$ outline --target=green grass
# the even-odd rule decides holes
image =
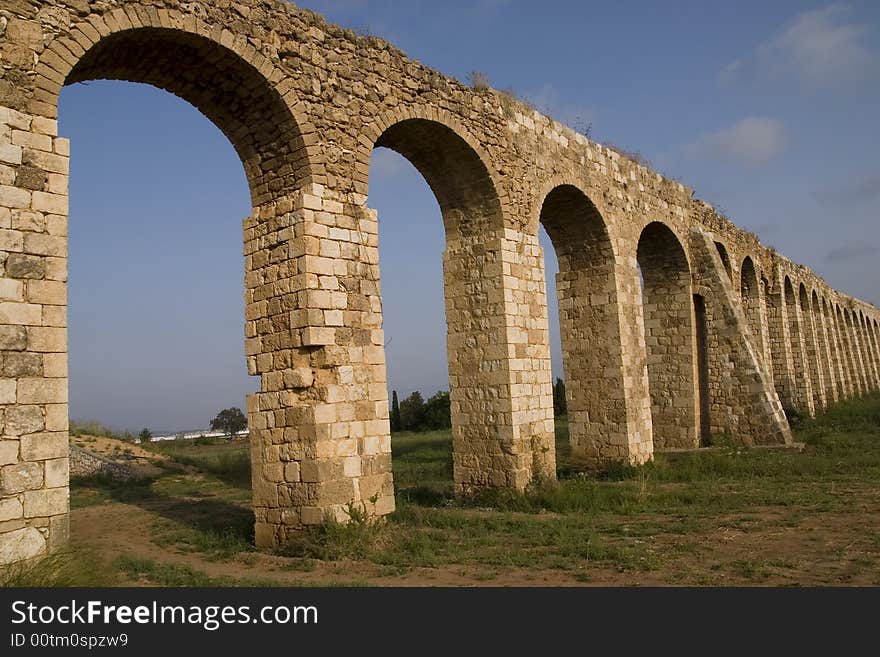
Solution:
[[[807,519],[826,512],[851,513],[854,492],[880,489],[880,394],[839,404],[818,419],[801,421],[794,438],[806,444],[805,450],[744,450],[727,442],[710,450],[657,455],[652,462],[640,467],[615,466],[598,473],[586,471],[569,452],[565,418],[556,419],[559,481],[537,485],[523,492],[490,490],[462,499],[453,494],[450,432],[397,433],[391,438],[398,510],[380,522],[327,523],[301,531],[281,553],[289,560],[278,570],[307,572],[322,564],[352,560],[372,563],[386,573],[404,573],[415,567],[471,567],[489,582],[506,569],[542,569],[570,574],[572,581],[589,581],[596,566],[623,572],[655,571],[671,566],[680,556],[699,552],[699,542],[688,538],[723,527],[747,534],[782,528],[796,528]],[[161,516],[152,529],[153,543],[175,552],[201,555],[207,561],[243,559],[254,550],[249,499],[250,465],[247,444],[224,442],[197,445],[193,440],[150,444],[150,448],[173,459],[161,476],[146,482],[122,484],[107,480],[76,481],[71,493],[73,507],[117,501],[144,506]],[[747,555],[706,564],[700,581],[715,582],[715,577],[735,577],[758,583],[801,567],[783,555]],[[215,581],[207,575],[126,562],[117,566],[129,576],[172,585]],[[867,524],[858,541],[863,551],[851,560],[854,567],[871,568],[880,556],[880,535]]]
[[[150,585],[174,587],[219,587],[234,586],[268,588],[283,585],[278,581],[266,578],[235,578],[223,576],[213,576],[201,571],[181,564],[159,563],[150,559],[142,559],[124,555],[115,560],[115,568],[130,578]],[[360,587],[369,585],[360,581],[335,580],[330,582],[313,584],[317,586],[323,585],[337,587],[343,586]],[[284,582],[283,586],[291,586],[290,582]]]
[[[146,449],[168,456],[178,463],[195,467],[202,471],[216,476],[229,484],[249,489],[251,485],[251,462],[248,442],[217,440],[203,440],[199,438],[192,440],[159,441],[143,444]]]
[[[123,555],[118,558],[114,564],[119,571],[134,580],[138,580],[152,585],[174,587],[213,587],[236,586],[263,587],[278,586],[273,580],[265,579],[233,578],[222,576],[212,576],[203,572],[181,564],[158,563],[153,560],[136,558],[128,555]]]
[[[0,588],[7,587],[90,587],[111,586],[117,583],[115,573],[104,568],[97,556],[91,551],[80,548],[59,551],[42,558],[26,562],[22,562],[0,569]]]
[[[87,436],[97,436],[120,439],[121,440],[133,440],[133,436],[128,432],[118,432],[107,426],[97,421],[91,420],[87,421],[77,420],[70,420],[69,425],[69,431],[71,435],[76,436],[86,435]]]
[[[430,505],[449,503],[453,497],[452,439],[450,430],[441,430],[428,432],[399,432],[392,435],[392,451],[394,475],[398,499]]]

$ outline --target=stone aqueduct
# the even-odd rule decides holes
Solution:
[[[807,413],[880,386],[880,311],[834,290],[809,269],[787,260],[692,196],[693,192],[493,90],[472,88],[423,66],[378,38],[359,36],[278,0],[138,0],[0,0],[0,563],[32,556],[65,542],[68,535],[68,399],[66,318],[68,141],[57,135],[57,102],[62,85],[101,78],[150,83],[190,101],[226,134],[242,160],[252,196],[253,214],[244,220],[246,367],[263,385],[249,400],[257,544],[268,547],[282,544],[290,532],[359,503],[372,514],[388,514],[394,507],[378,253],[378,217],[366,204],[370,155],[376,145],[394,149],[415,164],[437,196],[445,227],[444,269],[456,489],[464,492],[487,486],[521,489],[534,480],[556,477],[547,308],[539,224],[546,228],[559,258],[557,288],[573,452],[593,463],[647,461],[655,449],[698,447],[722,432],[748,446],[791,443],[784,407]]]

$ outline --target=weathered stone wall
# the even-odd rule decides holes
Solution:
[[[58,95],[64,84],[103,78],[152,83],[191,102],[224,132],[239,154],[249,183],[253,210],[243,225],[245,265],[245,353],[249,373],[261,377],[261,391],[248,399],[258,545],[281,545],[292,531],[332,515],[343,520],[351,503],[379,516],[394,508],[378,248],[378,217],[367,205],[370,154],[377,145],[398,150],[418,168],[438,198],[446,233],[444,265],[456,489],[464,492],[491,485],[518,488],[555,475],[550,364],[543,260],[536,233],[545,225],[561,262],[557,281],[573,449],[597,466],[610,461],[645,462],[657,446],[705,444],[722,431],[745,444],[791,441],[781,406],[804,413],[878,386],[878,309],[832,290],[816,274],[777,255],[675,183],[492,89],[474,89],[421,65],[380,39],[359,36],[278,0],[134,0],[3,0],[0,10],[0,494],[0,561],[38,554],[67,539],[67,367],[66,320],[68,142],[57,134]],[[663,248],[650,248],[654,234],[666,235]]]
[[[639,242],[637,256],[643,280],[642,301],[650,395],[652,408],[653,441],[656,448],[694,448],[699,446],[700,438],[698,411],[699,406],[694,313],[692,275],[683,245],[676,235],[665,225],[655,222],[646,227]]]
[[[107,476],[122,481],[128,481],[136,478],[137,474],[129,467],[124,464],[119,463],[73,444],[69,444],[69,478],[82,478],[98,476]]]
[[[706,232],[695,228],[691,235],[691,250],[694,260],[694,290],[706,300],[709,344],[709,393],[707,422],[710,435],[703,443],[711,443],[712,437],[720,435],[737,440],[745,445],[789,444],[792,439],[782,406],[773,387],[773,382],[752,323],[745,316],[747,306],[741,302],[734,289],[732,271],[727,269]]]
[[[753,324],[760,322],[770,348],[771,373],[780,399],[790,409],[810,414],[836,401],[877,388],[868,381],[871,375],[867,368],[863,377],[858,359],[869,366],[877,352],[871,346],[870,324],[879,314],[875,307],[834,290],[809,268],[793,263],[773,250],[763,247],[754,235],[740,230],[703,203],[696,202],[702,209],[702,224],[725,244],[731,259],[733,283],[739,282],[739,292]],[[751,280],[752,267],[765,293],[755,304],[746,280]],[[850,327],[846,321],[847,311],[851,318],[858,316],[866,318],[862,330],[852,318]]]
[[[68,436],[66,327],[67,141],[56,136],[56,121],[0,106],[0,378],[0,564],[36,556],[66,541],[68,530]],[[16,34],[15,22],[6,26]]]

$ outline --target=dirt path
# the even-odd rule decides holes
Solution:
[[[845,512],[826,512],[814,515],[757,509],[744,518],[742,514],[709,520],[710,529],[681,535],[662,531],[662,518],[658,532],[639,537],[660,559],[653,569],[625,571],[588,562],[573,570],[508,568],[473,565],[446,565],[434,568],[398,568],[351,560],[329,561],[294,559],[253,552],[241,553],[227,560],[212,561],[203,554],[162,547],[155,540],[155,528],[161,521],[160,510],[147,502],[136,506],[111,502],[72,511],[72,541],[93,547],[108,564],[122,555],[185,567],[215,577],[254,582],[272,581],[282,585],[331,585],[360,584],[384,586],[486,586],[657,585],[814,585],[819,584],[880,585],[880,572],[876,566],[880,551],[880,541],[865,532],[865,523],[876,523],[880,515],[879,493],[860,497],[860,502]],[[129,584],[150,584],[149,580],[123,582]]]

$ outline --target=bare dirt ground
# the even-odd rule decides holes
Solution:
[[[657,533],[633,539],[644,543],[650,551],[663,556],[658,567],[647,570],[625,570],[613,565],[586,563],[574,571],[555,568],[500,568],[469,564],[406,568],[383,566],[364,560],[341,559],[336,561],[304,560],[246,551],[224,560],[213,560],[200,553],[174,549],[155,543],[156,527],[161,526],[168,513],[164,502],[143,502],[136,505],[111,502],[74,510],[72,517],[72,541],[93,547],[108,562],[123,554],[141,559],[181,566],[216,578],[282,585],[457,586],[528,586],[617,585],[638,586],[675,585],[880,585],[880,571],[877,567],[878,544],[865,535],[865,523],[880,519],[880,490],[852,490],[853,509],[845,512],[826,512],[810,517],[757,508],[745,521],[741,515],[713,518],[708,531],[684,535],[663,532],[663,518],[645,518],[640,521],[657,525]],[[157,584],[149,576],[124,579],[122,583],[137,585]]]
[[[72,482],[71,544],[88,549],[104,571],[120,585],[377,586],[785,586],[789,585],[880,586],[880,395],[842,405],[799,429],[803,450],[746,450],[723,447],[692,454],[660,455],[648,466],[598,475],[580,473],[565,462],[566,433],[559,431],[557,448],[562,455],[559,484],[519,494],[503,493],[469,501],[451,495],[451,439],[448,432],[396,434],[392,442],[399,509],[385,522],[320,525],[304,532],[281,553],[260,552],[253,546],[249,455],[247,441],[185,442],[140,447],[105,438],[85,441],[88,449],[153,468],[149,478],[139,482],[91,480]]]

